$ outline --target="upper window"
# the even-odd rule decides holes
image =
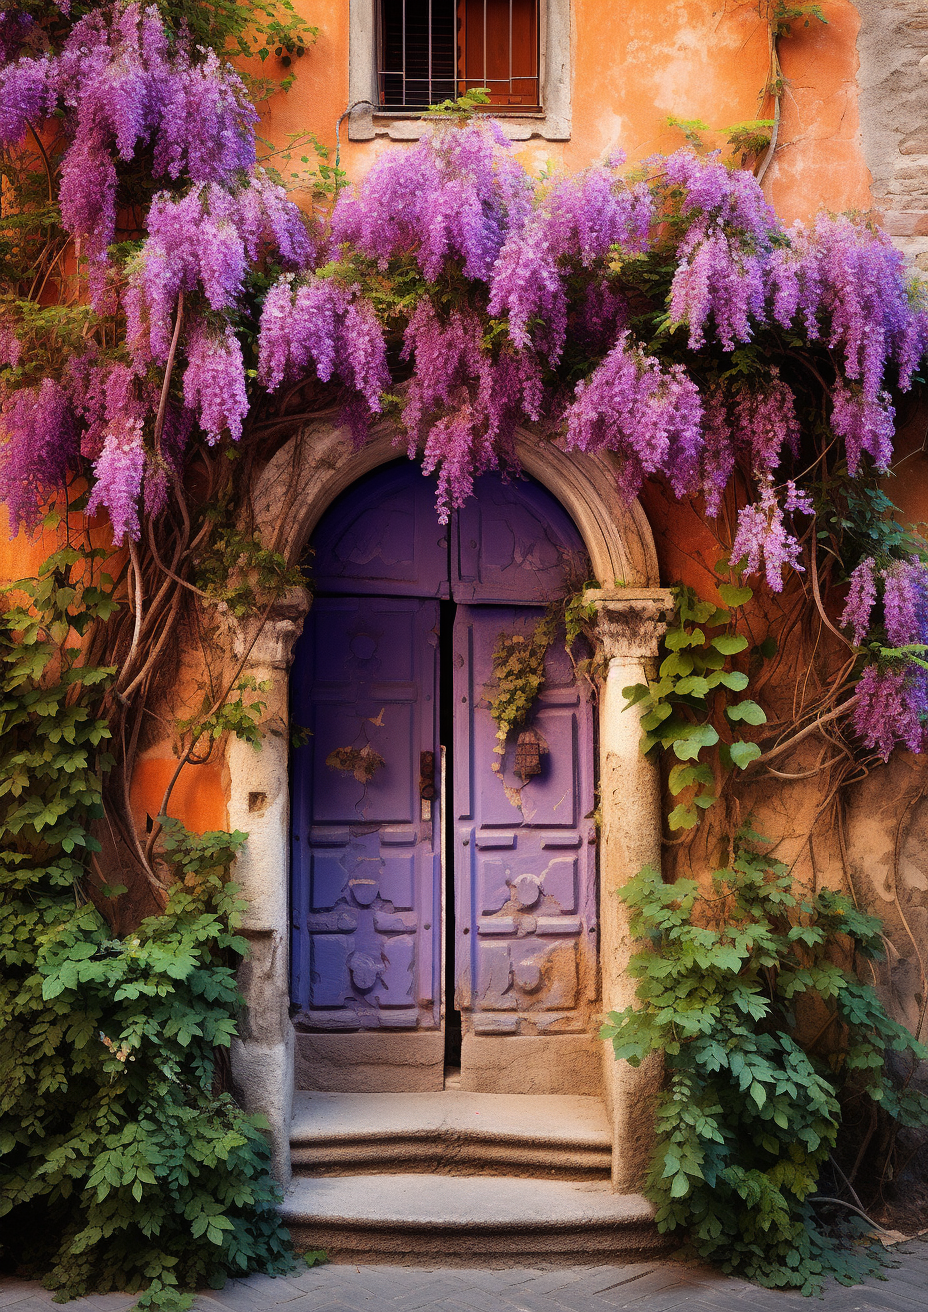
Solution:
[[[492,107],[531,112],[540,109],[539,44],[539,0],[380,0],[378,44],[378,103],[383,108],[417,110],[476,88],[487,87]]]

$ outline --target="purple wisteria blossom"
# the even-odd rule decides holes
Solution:
[[[888,468],[892,455],[895,434],[894,411],[889,394],[883,390],[869,397],[862,389],[850,389],[839,379],[833,387],[831,425],[835,433],[844,439],[849,473],[853,476],[858,472],[862,452],[869,452],[879,470]]]
[[[793,328],[798,314],[802,326],[809,340],[816,340],[820,335],[818,312],[822,297],[822,272],[819,254],[813,235],[805,225],[797,221],[786,231],[787,241],[776,246],[769,254],[766,264],[765,275],[770,313],[774,322],[785,328]]]
[[[22,355],[22,345],[14,328],[10,325],[0,321],[0,368],[8,366],[16,367],[19,363]]]
[[[241,437],[243,420],[249,408],[241,346],[231,327],[227,326],[219,333],[214,333],[203,319],[197,321],[188,333],[186,345],[187,365],[183,378],[183,392],[185,407],[195,414],[208,443],[214,445],[226,431],[234,441]]]
[[[808,495],[796,489],[792,482],[788,483],[783,505],[778,500],[772,479],[768,476],[761,488],[761,496],[758,502],[744,506],[739,512],[736,536],[731,549],[731,560],[735,565],[744,560],[743,570],[745,574],[759,573],[763,568],[768,586],[775,592],[783,591],[783,567],[789,567],[802,572],[799,543],[793,534],[786,528],[783,511],[811,513],[812,507]]]
[[[543,393],[538,371],[531,356],[501,350],[496,357],[483,347],[483,324],[477,315],[454,311],[444,322],[429,300],[421,301],[406,330],[403,357],[414,361],[415,371],[409,385],[403,415],[410,458],[422,447],[424,472],[439,471],[437,505],[441,522],[472,493],[474,477],[502,463],[516,468],[514,441],[516,425],[523,417],[538,420]]]
[[[710,317],[714,320],[716,333],[724,348],[731,352],[738,343],[748,342],[753,333],[752,320],[762,320],[765,308],[765,291],[762,259],[719,230],[708,234],[685,255],[675,271],[670,298],[671,320],[689,326],[689,349],[697,350],[705,344],[707,327]]]
[[[928,714],[928,673],[913,666],[901,669],[869,665],[864,670],[857,687],[857,702],[853,717],[854,730],[868,749],[874,750],[885,762],[898,742],[915,753],[925,750],[925,718]]]
[[[154,174],[177,179],[184,171],[194,182],[227,184],[254,165],[254,128],[258,117],[237,74],[211,51],[204,56],[181,43],[170,48],[158,9],[132,4],[90,11],[75,23],[57,56],[24,57],[4,68],[0,85],[0,144],[18,145],[32,120],[49,115],[57,104],[66,109],[66,124],[73,140],[62,158],[59,197],[62,221],[90,263],[92,293],[99,299],[107,247],[114,237],[116,217],[116,160],[130,161],[141,146],[152,146]]]
[[[831,325],[825,337],[830,348],[842,350],[846,378],[860,382],[865,398],[875,401],[883,387],[887,364],[891,358],[897,362],[899,387],[907,388],[928,344],[928,315],[923,301],[913,306],[902,254],[893,245],[888,236],[844,217],[818,216],[812,229],[813,247],[819,264],[821,288],[820,309]]]
[[[763,391],[746,390],[739,393],[734,408],[735,436],[739,446],[749,452],[752,469],[759,474],[771,472],[780,464],[784,446],[795,456],[799,450],[800,429],[795,407],[795,399],[790,389],[779,377],[778,372],[774,366]]]
[[[698,389],[679,364],[663,370],[657,360],[644,354],[624,332],[603,362],[586,381],[577,384],[575,399],[567,412],[567,447],[584,451],[612,450],[624,458],[620,486],[627,499],[635,497],[646,474],[665,472],[678,496],[695,492],[699,481],[699,460],[703,443],[702,405]]]
[[[650,161],[654,178],[674,197],[680,214],[691,221],[684,244],[684,252],[692,249],[712,231],[721,228],[741,234],[756,248],[766,248],[777,225],[776,215],[765,198],[758,182],[751,173],[728,168],[721,160],[719,151],[702,157],[686,147],[667,157]]]
[[[839,622],[842,626],[851,628],[853,641],[857,646],[863,642],[869,630],[872,611],[876,600],[876,585],[877,581],[875,561],[868,557],[861,561],[852,572],[845,607]]]
[[[73,414],[84,423],[81,438],[81,453],[86,459],[95,460],[102,450],[110,424],[126,415],[141,425],[147,412],[156,400],[156,393],[150,384],[145,384],[129,366],[119,362],[99,361],[96,352],[91,350],[82,356],[72,357],[68,364],[66,383]]]
[[[467,125],[435,128],[411,150],[381,155],[360,189],[341,196],[332,217],[332,238],[335,249],[345,244],[385,268],[391,258],[411,254],[426,279],[437,280],[447,260],[460,260],[466,277],[487,280],[508,232],[518,229],[528,216],[531,200],[529,178],[509,154],[507,141],[493,122],[474,122]]]
[[[147,460],[143,439],[142,424],[138,418],[130,416],[113,420],[108,426],[102,448],[93,465],[94,476],[96,480],[87,505],[87,513],[90,517],[102,509],[106,510],[112,528],[114,542],[119,545],[127,535],[136,540],[139,535],[139,503]]]
[[[56,98],[52,79],[53,67],[48,56],[36,58],[25,57],[13,64],[7,64],[0,73],[0,143],[6,146],[17,146],[26,134],[30,123],[34,124],[53,110]]]
[[[607,168],[596,168],[556,181],[524,227],[511,231],[494,267],[490,281],[490,314],[508,316],[509,333],[516,346],[527,347],[533,339],[553,364],[560,358],[567,332],[568,280],[578,267],[589,271],[615,247],[625,255],[641,253],[648,248],[655,203],[645,182],[628,186]],[[616,296],[603,317],[602,285],[594,281],[589,289],[592,300],[601,302],[592,316],[586,313],[584,326],[590,335],[604,336],[604,332],[616,327],[623,302]]]
[[[726,404],[722,393],[715,389],[704,404],[703,425],[703,443],[700,458],[700,488],[705,500],[705,510],[708,517],[715,518],[719,514],[722,496],[731,479],[736,459],[736,447]]]
[[[42,507],[63,486],[76,465],[78,454],[78,439],[66,391],[59,383],[47,377],[37,388],[21,388],[6,397],[0,410],[0,429],[5,440],[0,450],[0,499],[6,504],[12,537],[22,528],[34,531],[40,520]]]
[[[259,339],[259,380],[272,391],[285,379],[300,377],[311,365],[322,382],[337,376],[364,399],[371,414],[381,411],[380,394],[389,387],[390,377],[386,362],[386,346],[380,326],[370,306],[358,297],[357,289],[349,290],[328,279],[312,277],[297,287],[287,274],[270,289],[264,304]]]
[[[127,312],[127,335],[136,359],[143,366],[150,359],[162,365],[168,354],[173,328],[173,318],[179,292],[201,291],[213,311],[228,311],[237,305],[242,292],[246,269],[269,247],[285,265],[300,266],[311,257],[314,245],[298,211],[280,187],[259,173],[246,186],[233,192],[214,184],[196,186],[179,200],[164,192],[154,198],[147,219],[149,234],[138,260],[136,275],[124,298]]]
[[[913,644],[928,644],[928,568],[920,561],[913,557],[906,561],[898,561],[883,571],[884,594],[883,604],[886,633],[890,646],[898,648]]]

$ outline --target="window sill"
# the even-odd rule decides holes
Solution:
[[[374,109],[364,106],[353,110],[349,118],[348,135],[351,141],[369,141],[383,136],[395,141],[418,141],[429,129],[429,122],[413,111],[395,111],[387,109]],[[570,120],[541,110],[519,112],[502,108],[491,117],[497,120],[505,136],[511,141],[521,141],[539,138],[551,141],[565,141],[570,139]]]

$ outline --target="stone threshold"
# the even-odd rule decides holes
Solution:
[[[297,1244],[323,1248],[333,1257],[342,1252],[489,1256],[494,1254],[601,1253],[646,1255],[661,1251],[668,1245],[654,1225],[652,1205],[640,1194],[614,1194],[606,1181],[573,1182],[481,1176],[447,1176],[390,1173],[295,1180],[283,1202],[281,1213]]]
[[[435,1093],[295,1093],[290,1137],[292,1166],[296,1174],[338,1172],[429,1170],[446,1174],[482,1172],[592,1179],[609,1175],[611,1163],[611,1133],[601,1099],[589,1096],[484,1094],[451,1089]]]

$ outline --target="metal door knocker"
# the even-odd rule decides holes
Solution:
[[[524,783],[542,772],[542,756],[550,754],[550,748],[538,730],[530,727],[521,731],[517,740],[515,751],[514,772]]]

